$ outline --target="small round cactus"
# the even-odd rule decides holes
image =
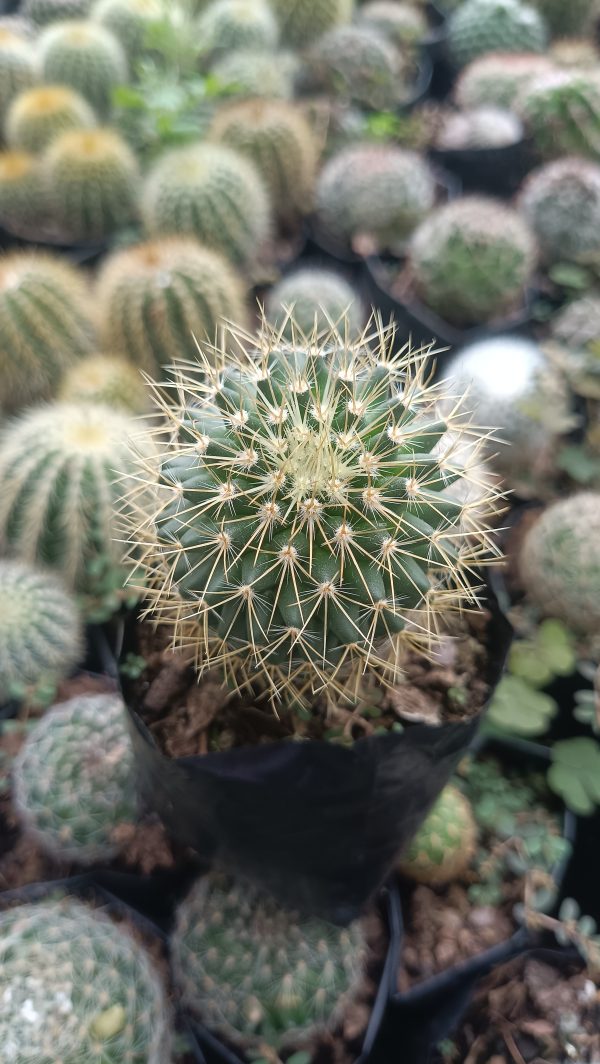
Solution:
[[[550,73],[554,70],[554,65],[548,56],[531,53],[491,53],[480,56],[466,66],[457,80],[454,91],[454,99],[458,106],[464,108],[473,108],[483,106],[493,106],[512,110],[525,87],[540,76]]]
[[[600,80],[595,73],[591,75],[585,72],[561,70],[538,77],[525,88],[518,100],[520,113],[533,139],[535,148],[541,157],[548,159],[571,154],[600,160]]]
[[[172,237],[116,252],[106,262],[100,274],[97,291],[103,343],[106,349],[120,352],[143,369],[154,373],[178,358],[197,357],[197,344],[207,339],[214,340],[220,327],[226,320],[244,326],[247,316],[243,283],[228,262],[219,254],[200,245],[191,238]]]
[[[204,143],[167,152],[156,163],[146,179],[142,201],[143,215],[148,232],[152,235],[174,233],[195,236],[205,244],[222,252],[234,262],[246,261],[256,257],[270,233],[270,206],[266,190],[254,166],[239,153],[222,145]]]
[[[481,196],[467,196],[436,209],[415,231],[409,248],[410,266],[417,292],[429,307],[446,320],[461,326],[479,324],[510,311],[522,296],[533,271],[536,254],[534,238],[527,224],[515,210],[497,201]]]
[[[0,152],[0,225],[18,234],[46,220],[48,215],[48,197],[38,158],[24,151]]]
[[[399,51],[383,34],[363,25],[337,27],[327,32],[314,44],[308,57],[307,75],[312,89],[320,90],[360,105],[378,110],[394,108],[400,101],[405,90],[404,65]]]
[[[0,31],[9,31],[24,40],[28,41],[32,41],[36,38],[38,31],[38,27],[28,18],[18,14],[14,13],[13,14],[0,16]]]
[[[150,27],[164,16],[164,7],[160,0],[96,0],[91,11],[92,20],[97,21],[112,33],[122,46],[130,59],[136,58],[144,49],[146,36]]]
[[[114,35],[100,24],[89,21],[71,21],[58,23],[47,27],[40,36],[39,45],[43,78],[46,82],[69,85],[83,96],[100,116],[105,116],[110,111],[112,91],[117,86],[127,80],[128,67],[124,50]]]
[[[425,38],[428,32],[428,24],[424,12],[409,2],[397,2],[397,0],[370,0],[359,9],[359,23],[372,27],[400,48],[404,48],[415,45]]]
[[[5,123],[5,136],[8,144],[13,147],[34,153],[41,152],[55,137],[68,130],[94,127],[97,123],[96,117],[90,105],[80,94],[66,86],[58,85],[54,86],[47,85],[31,89],[19,95],[13,102],[7,113]]]
[[[591,22],[593,15],[598,12],[594,0],[547,0],[532,0],[533,5],[537,8],[543,17],[552,34],[556,36],[573,36],[585,32]]]
[[[316,40],[331,28],[349,22],[353,9],[353,0],[271,0],[271,5],[278,18],[284,43],[293,48],[302,48]]]
[[[311,1036],[335,1023],[352,1003],[364,976],[366,953],[364,934],[358,921],[344,929],[315,918],[301,918],[297,913],[280,909],[270,897],[260,894],[244,883],[205,877],[198,882],[178,908],[172,945],[175,973],[185,1004],[198,1015],[206,1026],[237,1042],[241,1040],[278,1049],[288,1042],[306,1042]]]
[[[213,0],[199,16],[197,27],[197,31],[204,47],[217,54],[239,49],[255,49],[271,51],[277,47],[279,33],[277,21],[268,4],[260,0]]]
[[[298,66],[298,59],[290,53],[280,52],[275,53],[253,50],[236,50],[217,59],[211,68],[212,75],[230,97],[253,97],[288,100],[292,99],[294,92],[294,81]]]
[[[461,878],[468,869],[476,850],[477,830],[471,806],[465,796],[455,786],[449,785],[444,789],[403,856],[399,864],[400,871],[412,880],[432,886],[441,886]]]
[[[64,896],[10,908],[0,914],[0,1041],[5,1062],[19,1062],[28,1059],[36,1064],[135,1064],[164,1064],[171,1059],[171,1024],[162,981],[144,949],[122,923],[114,924],[107,915]]]
[[[38,26],[44,26],[54,22],[68,20],[85,19],[89,12],[93,0],[24,0],[22,7],[23,15]]]
[[[0,613],[0,703],[22,694],[33,694],[40,685],[53,684],[64,678],[79,661],[83,651],[82,625],[75,601],[54,576],[18,561],[0,559],[0,596],[3,604]]]
[[[519,206],[535,234],[543,256],[549,263],[566,260],[582,263],[600,261],[600,165],[577,158],[563,158],[544,165],[530,174],[520,193]]]
[[[576,69],[580,72],[586,68],[591,72],[596,69],[600,58],[600,53],[593,39],[585,38],[559,38],[552,45],[549,55],[556,67],[567,69]]]
[[[44,155],[42,165],[50,195],[53,217],[63,233],[76,242],[103,239],[135,220],[140,179],[137,162],[131,150],[121,136],[113,129],[73,130],[63,133],[51,143]]]
[[[490,106],[483,106],[470,110],[452,111],[441,118],[441,126],[435,138],[435,147],[444,150],[489,149],[504,147],[518,142],[523,137],[523,125],[519,118],[510,111]]]
[[[543,19],[535,8],[522,0],[466,0],[450,17],[448,23],[448,48],[452,61],[461,68],[480,55],[490,52],[543,52],[547,44],[547,30]]]
[[[351,338],[359,334],[364,324],[364,309],[357,293],[350,283],[331,270],[307,267],[295,270],[273,287],[268,296],[266,308],[267,317],[274,327],[282,330],[282,336],[293,341],[295,329],[299,335],[311,336],[315,330],[319,333],[330,330],[341,322]]]
[[[139,370],[124,358],[103,354],[93,354],[80,360],[67,370],[62,382],[58,397],[60,401],[71,403],[93,403],[102,404],[125,413],[134,414],[144,413],[148,406],[148,393]]]
[[[41,253],[21,251],[0,256],[0,359],[2,386],[1,403],[4,408],[11,411],[39,399],[50,398],[55,392],[63,372],[72,362],[91,349],[93,342],[93,330],[88,288],[81,274],[66,261]]]
[[[34,44],[11,30],[0,28],[0,116],[4,116],[13,99],[34,85],[38,79],[38,71],[37,58]]]
[[[119,851],[114,839],[114,829],[120,824],[135,821],[137,815],[132,752],[123,703],[118,696],[111,694],[78,696],[51,708],[29,733],[13,764],[14,800],[19,817],[29,833],[35,837],[43,848],[59,858],[84,864],[109,860]]]
[[[351,243],[356,238],[365,235],[371,237],[382,247],[392,247],[405,240],[433,206],[435,199],[435,179],[426,161],[415,152],[390,145],[367,144],[351,146],[338,152],[325,164],[317,181],[316,198],[317,217],[324,230],[340,242]]]
[[[600,295],[591,293],[572,301],[563,308],[552,322],[552,337],[572,349],[580,349],[585,347],[589,344],[600,340]]]

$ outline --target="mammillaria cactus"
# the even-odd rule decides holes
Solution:
[[[549,505],[527,533],[521,551],[519,565],[521,577],[529,596],[545,615],[563,621],[577,632],[597,634],[600,621],[600,494],[593,492],[581,492]]]
[[[371,26],[395,43],[399,48],[417,44],[428,34],[428,24],[424,12],[409,2],[396,2],[396,0],[371,0],[359,9],[358,15],[360,24]]]
[[[80,659],[83,649],[82,626],[75,601],[54,576],[18,561],[0,559],[0,593],[2,600],[2,610],[0,614],[0,701],[4,702],[21,691],[34,692],[40,684],[55,683],[64,678]]]
[[[568,154],[578,155],[600,160],[600,81],[594,73],[593,77],[585,72],[561,70],[537,78],[524,89],[519,98],[519,110],[532,136],[536,150],[544,158],[553,158]]]
[[[143,216],[148,232],[153,235],[175,233],[198,237],[203,243],[224,253],[228,258],[238,262],[256,257],[270,232],[270,206],[266,190],[254,166],[238,152],[219,144],[204,143],[167,152],[159,159],[147,177],[143,192]]]
[[[4,115],[12,100],[22,92],[33,86],[38,78],[37,58],[33,44],[11,30],[0,28],[0,115]]]
[[[462,67],[480,55],[490,52],[543,52],[547,43],[547,30],[543,19],[534,7],[520,0],[466,0],[450,17],[448,23],[448,47],[451,58],[457,66]]]
[[[13,764],[14,799],[18,813],[28,832],[36,837],[42,847],[58,857],[83,863],[108,860],[119,851],[114,839],[114,829],[120,824],[135,821],[137,814],[132,752],[123,701],[115,694],[79,695],[51,708],[29,733]]]
[[[18,234],[39,222],[47,220],[48,196],[38,159],[26,152],[20,151],[0,152],[0,225]]]
[[[463,69],[454,87],[454,99],[461,108],[472,108],[486,105],[512,109],[524,88],[536,78],[553,71],[555,67],[548,56],[531,53],[489,53],[476,58]]]
[[[69,897],[39,901],[4,910],[0,915],[0,1040],[6,1061],[20,1061],[25,1045],[30,1059],[38,1064],[78,1064],[165,1064],[170,1058],[171,1038],[169,1016],[163,985],[144,949],[121,923],[115,925],[108,916]]]
[[[34,23],[39,26],[43,26],[52,22],[77,19],[85,19],[91,6],[92,0],[24,0],[22,6],[23,14]]]
[[[68,370],[64,376],[58,397],[62,402],[77,403],[99,403],[123,412],[136,414],[144,412],[148,406],[148,393],[139,370],[124,358],[103,354],[94,354],[81,359]]]
[[[318,332],[329,331],[339,323],[343,322],[343,328],[348,330],[349,337],[356,337],[364,324],[364,311],[361,300],[351,284],[333,270],[308,267],[295,270],[273,287],[268,296],[266,310],[268,319],[275,328],[283,329],[282,335],[292,341],[294,330],[300,335],[311,336],[314,330]]]
[[[98,123],[91,105],[78,93],[66,86],[58,85],[54,86],[44,85],[20,94],[12,103],[7,113],[5,123],[5,136],[8,144],[15,148],[35,153],[40,152],[56,137],[67,130],[93,127]]]
[[[261,895],[244,883],[205,877],[198,882],[179,906],[173,940],[174,968],[185,1004],[196,1013],[208,1027],[238,1042],[242,1039],[279,1049],[287,1041],[307,1041],[311,1036],[332,1025],[352,1003],[364,974],[367,947],[359,921],[344,929],[316,918],[302,919],[297,913],[279,908],[267,895]]]
[[[433,206],[435,198],[435,180],[427,162],[415,152],[389,145],[360,144],[340,150],[325,164],[317,181],[316,198],[317,218],[326,231],[341,242],[350,243],[358,237],[366,235],[372,238],[381,246],[394,246],[405,239]]]
[[[40,37],[39,45],[43,78],[46,82],[68,85],[84,96],[99,115],[104,116],[110,111],[112,90],[127,79],[127,60],[123,48],[114,35],[100,24],[90,21],[73,21],[54,24],[46,28]]]
[[[481,196],[466,196],[434,210],[413,234],[409,250],[410,266],[417,291],[429,307],[448,321],[461,325],[479,324],[509,311],[522,296],[532,272],[536,255],[534,238],[527,224],[515,210],[498,201]]]
[[[294,81],[298,65],[298,59],[290,53],[280,52],[274,53],[255,50],[236,50],[217,59],[210,69],[215,79],[226,89],[229,96],[256,97],[278,99],[292,99],[294,92]]]
[[[475,853],[477,830],[471,806],[467,799],[455,786],[449,785],[442,792],[431,811],[417,832],[399,864],[400,870],[411,879],[429,885],[444,885],[464,875]]]
[[[271,0],[271,5],[278,18],[284,43],[294,48],[301,48],[316,40],[332,27],[346,23],[350,20],[353,8],[353,0]]]
[[[336,26],[317,40],[310,51],[307,62],[307,74],[311,87],[374,109],[392,109],[401,99],[404,90],[404,64],[400,53],[384,35],[368,26]]]
[[[43,253],[20,251],[0,256],[0,356],[2,383],[1,403],[5,409],[12,410],[36,400],[52,396],[65,369],[93,345],[93,332],[88,288],[81,274],[64,260]]]
[[[116,252],[106,262],[100,274],[97,292],[100,314],[102,339],[107,350],[119,351],[143,369],[154,373],[178,358],[196,358],[198,344],[207,339],[214,340],[220,327],[227,321],[245,325],[247,314],[243,283],[228,262],[218,253],[204,247],[191,238],[172,237]]]
[[[544,258],[550,262],[566,260],[582,263],[600,261],[600,165],[577,158],[563,158],[544,165],[530,174],[520,193],[519,206],[534,231]]]
[[[164,17],[164,9],[160,0],[96,0],[91,11],[91,18],[104,26],[115,36],[130,58],[136,57],[143,49],[147,32],[154,22]]]
[[[532,0],[535,7],[540,11],[553,35],[560,36],[572,36],[585,31],[594,13],[597,9],[594,0],[571,0],[567,3],[563,0]]]
[[[62,232],[75,240],[103,239],[134,220],[140,180],[137,162],[131,150],[121,136],[112,129],[72,130],[62,134],[50,144],[43,158],[42,165],[50,196],[53,216]]]
[[[263,49],[267,51],[274,50],[278,42],[278,26],[277,21],[269,5],[261,0],[212,0],[198,19],[197,30],[204,47],[218,54],[239,49]]]

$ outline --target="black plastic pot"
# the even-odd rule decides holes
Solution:
[[[410,111],[429,96],[433,77],[434,69],[433,61],[430,52],[425,46],[421,52],[417,61],[417,74],[411,91],[406,100],[404,100],[399,107],[400,112],[405,112]]]
[[[529,140],[523,139],[515,143],[501,147],[473,149],[430,149],[429,156],[432,161],[444,167],[460,179],[466,191],[482,191],[501,196],[511,196],[519,187],[532,165],[531,148]]]
[[[432,98],[439,100],[443,99],[448,95],[454,80],[455,72],[447,56],[447,20],[445,14],[434,0],[429,0],[426,7],[430,27],[430,31],[423,42],[423,46],[431,61],[433,67],[430,94]]]
[[[77,265],[91,266],[96,265],[109,249],[109,241],[84,242],[72,243],[60,241],[39,240],[24,236],[3,226],[0,226],[0,250],[7,251],[22,249],[41,250],[62,255]]]

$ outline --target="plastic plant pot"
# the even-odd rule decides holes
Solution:
[[[499,147],[460,149],[430,149],[429,156],[432,161],[444,167],[460,179],[466,191],[481,191],[500,196],[511,196],[521,184],[532,165],[530,142],[525,138],[508,145]]]
[[[431,29],[423,42],[423,47],[432,62],[432,78],[430,86],[430,95],[433,99],[442,100],[447,96],[454,80],[455,74],[447,55],[447,23],[446,15],[438,4],[431,0],[425,5]]]

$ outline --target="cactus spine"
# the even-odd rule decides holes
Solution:
[[[164,16],[164,9],[161,4],[161,0],[98,0],[92,7],[91,17],[111,32],[123,47],[129,58],[136,58],[144,49],[146,35],[150,27]]]
[[[364,323],[364,311],[360,298],[352,286],[343,278],[331,270],[310,267],[296,270],[276,284],[269,293],[267,301],[267,317],[274,327],[281,330],[285,339],[292,340],[295,328],[299,334],[312,335],[313,331],[328,332],[339,323],[343,322],[343,327],[348,329],[348,336],[353,337],[359,334]]]
[[[548,56],[531,53],[489,53],[477,58],[464,68],[457,80],[454,91],[454,100],[460,108],[471,108],[487,105],[512,110],[525,87],[538,77],[552,72],[555,67]]]
[[[337,27],[329,31],[314,44],[308,59],[308,74],[312,87],[353,102],[358,105],[380,110],[391,109],[400,102],[404,88],[404,74],[401,54],[388,39],[373,28],[358,25]]]
[[[4,116],[9,106],[15,97],[33,86],[37,80],[38,74],[36,54],[32,43],[24,39],[18,34],[8,29],[0,28],[0,116]]]
[[[443,885],[462,877],[467,870],[475,852],[477,835],[477,830],[471,806],[462,793],[455,786],[447,786],[442,792],[436,803],[416,834],[399,864],[400,871],[413,880],[432,886]]]
[[[112,89],[127,80],[127,62],[124,50],[113,34],[97,23],[72,21],[48,26],[40,36],[39,45],[43,77],[46,82],[68,85],[84,96],[99,115],[104,116],[110,111]]]
[[[13,102],[7,114],[5,124],[5,138],[12,147],[35,153],[41,152],[55,137],[68,130],[95,127],[96,117],[92,108],[80,94],[63,85],[37,87],[19,95]]]
[[[537,10],[529,4],[518,0],[467,0],[451,15],[448,22],[448,47],[453,62],[461,68],[478,56],[490,52],[543,52],[547,44],[547,31],[544,21]]]
[[[198,19],[198,31],[200,38],[209,50],[217,54],[224,54],[232,50],[242,49],[275,50],[278,42],[278,24],[269,6],[261,0],[213,0]]]
[[[353,9],[353,0],[271,0],[272,7],[278,18],[284,43],[293,48],[302,48],[316,40],[332,27],[349,22]]]
[[[71,367],[64,376],[59,395],[60,401],[72,403],[99,403],[128,414],[138,414],[144,412],[148,405],[147,391],[139,370],[123,358],[101,354],[96,354],[85,357]]]
[[[41,172],[38,159],[26,152],[20,151],[0,152],[0,225],[19,234],[25,229],[30,229],[38,222],[46,221],[48,214],[47,190]]]
[[[44,26],[57,21],[85,19],[88,14],[92,0],[24,0],[22,7],[25,16],[38,26]]]
[[[521,191],[519,199],[520,208],[531,226],[537,238],[543,255],[547,261],[554,262],[568,260],[581,263],[597,261],[600,253],[600,165],[576,158],[564,158],[547,164],[530,174]]]
[[[217,59],[211,67],[211,72],[231,97],[254,97],[289,100],[294,96],[294,79],[299,61],[291,53],[279,52],[274,53],[262,51],[244,49],[231,52]]]

